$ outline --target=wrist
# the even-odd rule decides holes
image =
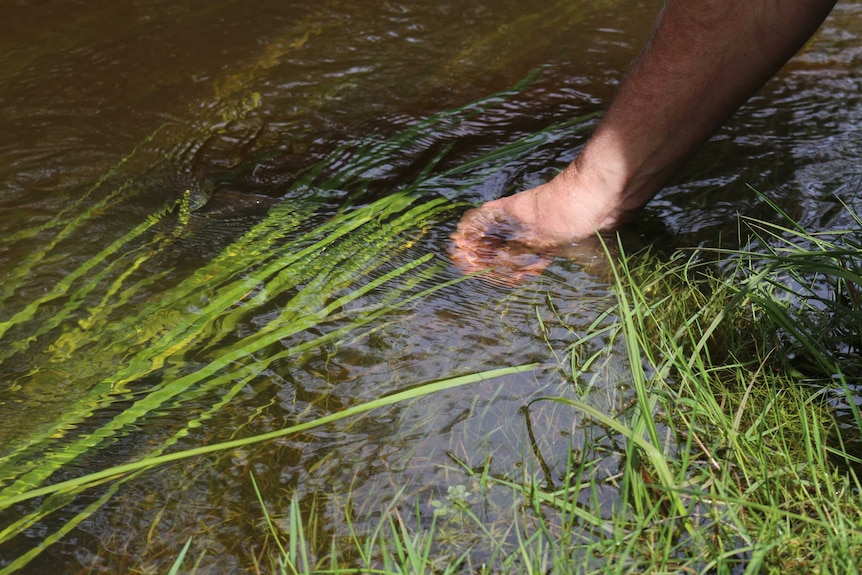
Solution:
[[[575,208],[569,215],[574,219],[578,228],[595,232],[605,232],[614,230],[620,225],[635,218],[643,204],[630,198],[631,181],[623,166],[616,166],[611,162],[603,162],[597,165],[590,164],[582,155],[552,180],[551,184],[566,192],[568,206]]]
[[[576,205],[579,217],[586,218],[596,231],[610,231],[622,224],[636,219],[641,210],[666,183],[676,168],[676,162],[660,157],[652,148],[638,149],[631,143],[616,137],[614,132],[599,130],[574,161],[556,177],[554,184],[569,191],[571,204]]]

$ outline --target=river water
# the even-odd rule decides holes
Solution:
[[[294,184],[301,173],[345,145],[344,161],[361,154],[359,143],[383,141],[432,116],[510,89],[530,77],[530,84],[454,126],[434,125],[384,162],[367,188],[321,191],[319,213],[329,217],[348,202],[363,206],[410,183],[445,145],[444,165],[456,165],[567,120],[602,111],[646,38],[661,2],[629,0],[422,2],[234,2],[138,0],[127,2],[49,0],[6,7],[0,26],[0,238],[0,271],[0,282],[11,287],[0,308],[2,322],[54,288],[77,266],[188,190],[191,206],[186,235],[146,269],[154,280],[143,289],[149,301],[212,259],[280,204],[304,201]],[[165,572],[190,536],[192,556],[203,555],[199,573],[248,572],[268,547],[252,475],[277,522],[285,523],[290,500],[321,518],[314,545],[324,553],[347,529],[339,517],[351,495],[356,527],[373,526],[376,515],[389,501],[418,502],[427,522],[455,487],[493,523],[499,501],[479,500],[459,463],[504,478],[534,473],[552,483],[565,473],[568,448],[594,435],[605,449],[596,472],[612,474],[619,456],[596,430],[565,409],[524,406],[535,397],[573,393],[614,414],[628,402],[624,363],[614,357],[574,382],[568,350],[614,301],[599,258],[555,261],[544,274],[512,288],[470,279],[431,295],[358,337],[320,346],[263,372],[232,396],[230,405],[180,438],[181,448],[262,433],[430,380],[537,361],[542,368],[481,383],[280,440],[165,466],[124,483],[112,497],[22,569],[30,573]],[[813,231],[849,224],[841,199],[861,213],[862,2],[840,3],[814,40],[717,134],[623,236],[632,249],[656,242],[663,248],[713,245],[737,237],[737,214],[775,218],[759,191]],[[582,130],[551,130],[552,138],[502,163],[487,162],[472,177],[446,179],[421,193],[466,204],[428,225],[409,247],[411,258],[430,253],[443,268],[435,282],[461,276],[446,258],[448,239],[463,208],[543,182],[573,159],[591,124],[585,119]],[[14,445],[52,425],[71,398],[84,396],[96,375],[123,368],[103,364],[100,354],[51,367],[47,352],[23,352],[0,366],[0,445]],[[185,425],[184,410],[203,410],[202,402],[159,406],[105,446],[63,468],[63,479],[123,462]],[[0,568],[33,549],[93,501],[83,497],[64,512],[46,517],[0,546]],[[56,217],[72,220],[95,206],[99,217],[55,247]],[[274,308],[237,323],[232,338],[254,329]],[[113,417],[126,403],[102,407],[94,419]],[[0,515],[6,526],[26,509],[18,505]],[[44,249],[22,279],[12,272]],[[544,430],[537,442],[528,441],[528,423]],[[122,201],[99,203],[123,186]],[[11,331],[17,343],[29,338],[27,331]],[[123,401],[145,392],[145,379]],[[321,335],[312,327],[295,340]]]

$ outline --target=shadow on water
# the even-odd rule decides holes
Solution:
[[[423,522],[443,515],[454,487],[491,527],[511,495],[476,491],[464,469],[515,480],[532,474],[550,487],[563,481],[573,449],[593,455],[597,477],[614,475],[622,453],[614,434],[570,410],[530,401],[544,395],[573,396],[624,419],[631,399],[623,354],[611,354],[584,371],[569,351],[614,303],[603,259],[556,261],[542,276],[508,288],[461,276],[446,258],[448,236],[465,207],[540,183],[572,159],[594,120],[563,124],[601,110],[647,33],[660,2],[524,2],[488,0],[474,3],[276,3],[204,2],[135,4],[50,2],[23,7],[0,25],[0,280],[4,289],[0,321],[11,322],[0,358],[0,489],[20,481],[58,482],[151,454],[261,434],[342,410],[418,384],[482,370],[537,362],[540,368],[447,391],[265,443],[171,463],[113,487],[99,486],[82,496],[23,502],[0,512],[4,527],[34,514],[34,521],[0,542],[0,568],[34,549],[70,520],[83,519],[25,567],[28,572],[165,571],[191,535],[195,556],[206,553],[200,572],[240,572],[261,561],[268,546],[251,475],[278,522],[294,500],[321,519],[314,542],[320,552],[351,536],[339,514],[350,506],[355,529],[373,529],[382,506],[418,504]],[[794,207],[804,225],[837,226],[834,191],[858,208],[859,157],[857,127],[862,111],[860,8],[851,2],[836,12],[817,41],[710,142],[681,178],[649,207],[641,225],[624,233],[626,247],[710,245],[736,235],[735,213],[767,217],[765,206],[747,184]],[[344,239],[326,225],[364,208],[374,215]],[[291,251],[307,255],[267,276],[261,270]],[[230,287],[237,295],[209,319],[203,312]],[[406,190],[415,203],[373,209]],[[477,563],[488,553],[470,532],[457,535],[474,546]],[[25,322],[14,319],[34,301],[44,301]],[[511,89],[538,68],[542,73],[518,90]],[[194,384],[173,394],[171,385],[192,378]],[[133,379],[125,377],[136,360],[146,360]],[[609,489],[601,503],[611,509],[617,495]],[[66,465],[45,468],[73,450]],[[271,331],[294,321],[298,330]],[[147,230],[133,231],[158,212]],[[178,350],[158,349],[175,338]]]

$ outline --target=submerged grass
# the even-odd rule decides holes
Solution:
[[[498,475],[453,458],[449,477],[460,477],[441,498],[412,503],[399,495],[379,510],[337,494],[341,518],[321,518],[294,498],[284,514],[272,509],[256,483],[265,553],[254,568],[275,573],[630,573],[653,572],[742,573],[857,573],[862,559],[862,503],[859,390],[862,373],[862,227],[812,234],[787,218],[784,225],[744,221],[747,250],[679,253],[664,261],[647,252],[620,258],[612,270],[617,300],[570,349],[551,351],[571,376],[571,394],[533,399],[524,412],[549,404],[597,432],[573,437],[562,472],[547,466],[538,440],[557,429],[529,427],[533,465]],[[62,280],[18,306],[33,271],[66,255],[61,249],[94,221],[119,208],[132,177],[88,208],[87,200],[38,228],[1,241],[29,241],[51,231],[56,235],[8,273],[0,303],[0,368],[7,396],[59,370],[79,382],[59,415],[20,437],[10,437],[0,452],[0,543],[17,554],[2,557],[0,575],[19,571],[103,507],[123,485],[156,466],[284,437],[383,407],[537,366],[516,366],[429,382],[409,381],[387,395],[325,414],[294,413],[295,424],[267,433],[189,448],[185,442],[273,366],[372,331],[379,321],[449,284],[440,280],[441,261],[410,249],[425,229],[462,206],[433,192],[440,181],[455,178],[465,187],[484,180],[504,163],[564,134],[590,125],[581,117],[450,166],[445,145],[402,189],[384,196],[366,193],[394,155],[406,148],[427,144],[427,134],[446,130],[508,97],[503,94],[420,121],[390,139],[341,148],[298,179],[268,215],[194,271],[182,276],[159,267],[159,259],[186,235],[192,209],[187,191],[91,256],[78,258]],[[625,358],[630,399],[618,413],[596,407],[588,395],[595,368],[612,355]],[[132,453],[110,449],[140,431],[169,422],[162,433]],[[194,572],[204,559],[190,539],[178,555],[171,572]],[[121,163],[90,190],[116,182]],[[335,194],[346,197],[338,210],[326,207]],[[42,534],[29,547],[19,542],[36,530]]]
[[[277,543],[264,570],[279,573],[496,573],[858,573],[862,558],[862,499],[858,381],[862,373],[859,301],[862,227],[823,234],[807,233],[794,223],[785,226],[745,220],[752,243],[748,249],[723,252],[719,262],[708,252],[677,253],[666,261],[644,252],[621,258],[613,273],[618,297],[607,327],[587,334],[569,353],[597,338],[604,340],[604,354],[626,354],[630,362],[633,399],[624,413],[608,413],[594,407],[586,397],[543,397],[532,402],[558,404],[587,425],[606,430],[607,437],[571,447],[565,471],[551,483],[544,466],[517,474],[495,475],[453,461],[471,491],[509,491],[512,503],[488,513],[487,504],[502,499],[481,497],[482,504],[471,503],[464,485],[450,485],[447,502],[437,505],[430,519],[418,500],[413,507],[401,500],[374,511],[374,528],[343,504],[346,536],[332,536],[327,546],[315,541],[319,517],[292,502],[283,521],[273,517],[259,491],[267,539]],[[605,438],[612,438],[622,456],[615,472],[601,474],[596,466]],[[575,382],[586,373],[574,372]]]
[[[303,354],[367,334],[393,313],[448,285],[439,273],[448,263],[411,248],[429,226],[463,207],[433,192],[440,179],[457,177],[466,186],[481,181],[501,165],[551,139],[589,125],[590,118],[579,118],[446,168],[438,167],[447,154],[446,146],[408,183],[386,196],[364,194],[377,175],[388,167],[393,154],[434,132],[441,132],[506,99],[510,92],[420,121],[391,138],[339,150],[297,178],[281,204],[215,256],[187,275],[161,267],[161,258],[186,237],[193,209],[189,191],[179,192],[176,202],[157,210],[91,256],[67,258],[69,247],[96,219],[110,218],[130,200],[124,190],[136,184],[132,175],[91,207],[70,208],[28,235],[7,240],[15,243],[53,232],[54,240],[32,251],[8,276],[0,302],[0,371],[8,398],[59,372],[74,381],[56,416],[31,425],[28,433],[9,437],[0,451],[0,544],[16,552],[0,560],[0,574],[12,573],[26,566],[49,546],[65,537],[112,498],[120,486],[148,469],[164,463],[280,437],[381,406],[525,368],[519,367],[432,382],[411,381],[405,391],[344,409],[330,419],[295,413],[297,425],[252,438],[181,451],[178,446],[238,397],[240,393],[274,365],[294,360]],[[21,294],[31,291],[32,272],[50,261],[73,261],[62,280],[21,304]],[[112,448],[143,429],[160,430],[130,453]],[[109,175],[95,183],[92,191],[117,182],[124,159]],[[19,543],[36,528],[45,533],[34,543]],[[334,210],[332,195],[345,196],[349,196]],[[79,472],[85,460],[87,473]]]

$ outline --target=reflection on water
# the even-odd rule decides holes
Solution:
[[[445,150],[438,173],[561,121],[601,109],[645,38],[660,2],[627,0],[600,2],[486,0],[470,3],[267,2],[250,7],[241,2],[79,2],[54,0],[13,8],[0,24],[0,279],[6,287],[0,322],[51,290],[75,268],[188,189],[189,205],[183,233],[142,270],[142,295],[126,304],[143,307],[182,281],[263,219],[273,206],[300,206],[313,198],[316,211],[295,233],[308,232],[345,205],[361,206],[407,186]],[[182,448],[270,431],[423,382],[488,368],[538,362],[536,371],[486,382],[261,445],[168,466],[124,484],[111,501],[26,569],[109,573],[148,568],[164,571],[191,534],[197,554],[205,550],[204,572],[241,570],[261,551],[259,508],[248,476],[253,473],[267,502],[283,516],[291,497],[334,521],[321,532],[333,538],[347,535],[334,516],[352,493],[359,528],[399,490],[431,516],[449,488],[466,482],[458,464],[505,477],[534,472],[552,485],[564,474],[571,444],[604,447],[596,473],[612,474],[619,457],[606,431],[583,422],[569,410],[527,402],[547,394],[576,394],[609,413],[621,413],[628,399],[622,359],[609,357],[572,382],[572,358],[566,351],[613,302],[601,263],[557,260],[544,275],[510,289],[475,280],[461,282],[387,316],[362,337],[324,344],[272,364],[248,381],[216,416],[177,442]],[[631,247],[656,240],[689,246],[734,236],[738,211],[769,219],[769,210],[747,184],[788,207],[806,226],[837,226],[835,191],[859,210],[858,125],[862,116],[862,4],[841,3],[817,39],[722,130],[626,236]],[[48,427],[114,365],[63,363],[76,341],[62,339],[38,355],[18,354],[0,366],[0,441],[7,446]],[[512,160],[476,167],[471,174],[440,177],[419,191],[425,201],[440,197],[475,204],[543,181],[573,158],[586,133],[563,129]],[[360,187],[301,188],[293,185],[308,167],[329,156],[332,174],[361,155],[361,146],[406,130],[428,116],[513,87],[539,67],[543,73],[531,86],[486,110],[392,148],[387,164],[376,166]],[[159,442],[213,404],[210,396],[176,405],[166,403],[95,455],[76,461],[68,476],[114,464]],[[424,254],[433,254],[442,271],[417,283],[418,290],[460,275],[445,259],[447,240],[460,211],[453,210],[413,238],[385,267],[388,271]],[[279,300],[243,318],[225,338],[239,340],[266,325],[284,302]],[[46,530],[37,528],[0,546],[0,566],[40,542]],[[89,209],[96,213],[84,232],[61,238],[55,228],[39,229],[59,214],[71,221]],[[98,416],[108,420],[159,381],[142,380]],[[165,313],[133,327],[155,337],[184,319]],[[214,346],[185,359],[185,371],[210,361]],[[272,344],[287,347],[322,334],[314,328]],[[27,258],[56,242],[56,248],[38,262]],[[492,517],[496,502],[470,501]],[[11,331],[6,340],[21,344],[29,334]],[[546,431],[528,442],[530,426]],[[354,305],[373,305],[374,293]]]

